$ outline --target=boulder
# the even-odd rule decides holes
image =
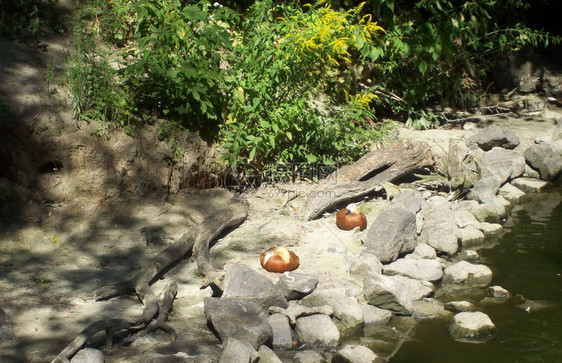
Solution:
[[[276,286],[287,300],[297,300],[301,299],[312,292],[316,287],[318,283],[318,278],[313,275],[294,272],[285,272],[280,277],[276,285]]]
[[[272,345],[274,349],[291,349],[293,344],[292,337],[292,331],[289,322],[289,318],[282,314],[278,313],[274,313],[268,317],[268,322],[271,327],[272,331],[273,338]]]
[[[524,153],[525,161],[534,169],[538,171],[542,180],[549,181],[553,181],[557,179],[560,174],[560,170],[562,166],[562,156],[556,152],[547,144],[536,144],[529,147]]]
[[[342,337],[344,337],[356,334],[362,330],[364,320],[362,307],[355,298],[344,295],[344,294],[334,290],[326,290],[318,291],[318,290],[301,300],[302,305],[311,307],[316,306],[322,306],[327,305],[332,307],[333,311],[333,317],[332,319],[336,325]]]
[[[487,203],[480,204],[471,211],[478,220],[482,222],[496,223],[501,221],[507,214],[510,203],[506,199],[499,195],[498,195],[486,202]]]
[[[422,206],[423,200],[422,196],[419,192],[410,190],[411,191],[405,191],[395,196],[392,201],[389,207],[400,207],[408,210],[414,213],[420,212]]]
[[[334,363],[366,363],[385,362],[377,356],[372,350],[364,346],[360,345],[346,345],[337,351],[334,355],[331,362]]]
[[[517,203],[525,194],[526,193],[512,184],[510,183],[505,183],[499,190],[499,194],[505,198],[507,200],[512,203]]]
[[[429,319],[439,319],[450,318],[453,314],[449,311],[444,308],[444,304],[436,299],[428,298],[424,298],[424,299],[413,301],[413,308],[412,317],[416,319],[417,321]]]
[[[301,305],[298,301],[290,301],[288,308],[282,308],[274,306],[269,308],[270,312],[277,313],[284,315],[289,318],[290,324],[295,324],[297,318],[301,316],[305,316],[317,314],[323,314],[331,316],[334,312],[332,307],[328,305],[316,306],[310,307]]]
[[[478,228],[474,225],[469,225],[460,229],[460,239],[462,247],[469,247],[484,242],[485,236],[483,232]]]
[[[259,363],[282,363],[282,362],[279,358],[275,353],[275,352],[268,347],[264,345],[263,345],[259,348],[258,352],[259,358]]]
[[[337,327],[328,315],[321,314],[313,314],[315,315],[306,316],[297,318],[295,328],[296,337],[300,343],[308,346],[319,347],[337,347],[340,342],[340,334]]]
[[[506,128],[490,127],[484,129],[480,132],[472,136],[468,139],[467,146],[472,147],[478,147],[485,151],[491,150],[492,148],[497,147],[508,149],[513,149],[520,144],[520,138],[512,131]]]
[[[91,348],[84,348],[79,350],[70,361],[72,363],[105,363],[104,353],[99,350]]]
[[[513,180],[512,183],[513,185],[523,191],[528,193],[533,192],[542,192],[546,188],[552,184],[546,181],[540,180],[533,178],[521,177]]]
[[[403,257],[406,259],[435,259],[436,257],[436,252],[434,248],[425,243],[419,243],[416,247],[413,252]]]
[[[495,299],[502,302],[506,301],[510,298],[512,297],[511,293],[507,290],[500,286],[492,286],[488,288],[488,297]]]
[[[372,253],[364,250],[359,257],[353,260],[350,266],[350,273],[353,275],[362,277],[369,273],[375,273],[380,274],[382,273],[383,265],[377,257]]]
[[[466,261],[460,261],[444,269],[443,280],[443,284],[462,284],[468,286],[487,286],[491,282],[492,276],[492,272],[489,267],[479,264],[472,264]]]
[[[266,311],[271,306],[275,306],[286,307],[288,304],[280,289],[275,286],[272,281],[244,264],[238,263],[227,265],[224,281],[224,291],[222,296],[225,298],[232,298],[248,300],[259,304]]]
[[[458,210],[454,210],[454,214],[457,226],[462,229],[470,225],[476,225],[479,223],[475,216],[469,211],[464,209],[456,209]]]
[[[436,289],[434,284],[428,281],[421,280],[407,277],[402,275],[397,275],[393,276],[389,276],[397,285],[401,285],[404,292],[408,299],[412,301],[418,300],[428,296],[434,293]]]
[[[230,337],[225,342],[223,351],[218,362],[219,363],[254,363],[259,359],[258,352],[249,344]]]
[[[372,305],[366,304],[368,305],[362,305],[363,314],[364,318],[364,327],[369,327],[367,326],[385,324],[391,319],[392,315],[390,311],[383,309],[377,307]]]
[[[475,311],[475,306],[471,302],[465,301],[451,301],[444,304],[445,309],[454,313],[465,312],[470,312]]]
[[[478,223],[477,228],[481,230],[484,234],[485,235],[492,235],[500,233],[503,229],[502,225],[498,223],[480,222]]]
[[[440,280],[443,274],[443,267],[440,262],[435,259],[400,259],[383,267],[383,273],[386,275],[401,275],[415,279],[434,282]]]
[[[449,326],[449,330],[450,334],[454,340],[462,342],[468,342],[477,343],[484,342],[493,337],[497,329],[489,317],[485,314],[481,312],[460,312],[454,316]]]
[[[425,243],[439,251],[452,255],[456,253],[459,247],[458,238],[459,233],[454,214],[448,201],[442,197],[437,196],[429,198],[423,206],[419,214],[423,221],[423,228],[418,239],[418,243]]]
[[[398,315],[410,315],[413,309],[412,302],[401,284],[391,277],[382,275],[372,274],[365,275],[364,284],[364,299],[370,304],[383,309],[389,310]]]
[[[204,300],[204,313],[221,340],[225,342],[227,338],[231,337],[250,344],[254,349],[258,349],[264,343],[271,340],[272,336],[272,329],[268,322],[268,317],[261,307],[257,303],[243,299],[225,298],[218,299],[216,298],[206,297]]]
[[[399,254],[412,251],[415,247],[416,223],[416,214],[410,210],[400,207],[393,207],[391,206],[379,214],[369,228],[364,245],[364,251],[371,253],[384,263],[393,261],[397,259]]]

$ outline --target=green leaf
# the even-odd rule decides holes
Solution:
[[[420,60],[420,61],[418,65],[418,69],[422,75],[425,75],[425,73],[427,69],[428,65],[427,64],[424,60]]]

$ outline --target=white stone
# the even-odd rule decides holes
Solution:
[[[449,331],[452,337],[456,340],[466,342],[475,342],[484,340],[491,337],[496,332],[496,327],[488,316],[481,312],[462,312],[455,315],[449,327]]]
[[[466,261],[461,261],[444,269],[443,279],[443,283],[458,284],[465,284],[471,286],[487,286],[491,282],[492,276],[492,272],[490,268],[484,265],[478,264],[472,264]]]
[[[434,282],[440,280],[443,275],[443,267],[440,262],[435,259],[400,259],[392,263],[384,266],[383,273],[386,275],[401,275],[416,279]]]

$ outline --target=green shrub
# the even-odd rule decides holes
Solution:
[[[222,146],[226,149],[225,158],[233,165],[241,159],[261,163],[275,160],[281,162],[301,161],[332,163],[337,160],[347,162],[358,157],[381,137],[381,131],[373,128],[366,121],[375,119],[369,103],[376,95],[368,93],[359,94],[352,84],[349,69],[353,61],[361,62],[364,57],[359,53],[383,30],[367,17],[360,17],[360,7],[345,12],[334,10],[326,6],[273,5],[272,1],[256,1],[249,11],[248,18],[235,41],[231,95],[225,123],[221,127]]]

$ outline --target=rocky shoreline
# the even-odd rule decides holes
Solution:
[[[423,183],[386,184],[379,195],[358,201],[359,208],[366,214],[369,223],[366,230],[341,231],[335,225],[335,210],[313,221],[306,221],[306,200],[313,197],[310,183],[264,186],[248,197],[250,209],[248,218],[241,226],[219,240],[210,251],[212,263],[225,271],[222,297],[210,288],[199,290],[200,277],[191,263],[181,263],[165,276],[178,281],[178,296],[168,323],[178,331],[178,341],[164,349],[149,349],[155,344],[167,344],[167,334],[152,334],[138,339],[128,348],[115,348],[111,351],[86,348],[77,354],[74,361],[87,354],[91,362],[111,361],[127,362],[131,361],[159,362],[164,359],[187,362],[239,361],[282,362],[365,362],[389,360],[412,337],[419,320],[442,319],[448,321],[451,339],[463,342],[480,342],[492,338],[496,329],[492,320],[477,309],[481,303],[501,303],[511,298],[511,294],[499,286],[490,286],[492,271],[480,262],[477,250],[487,239],[502,234],[504,217],[523,195],[543,191],[559,176],[562,163],[562,134],[560,126],[553,126],[545,133],[535,133],[531,143],[509,128],[486,128],[449,143],[449,150],[436,158],[438,166],[451,176],[445,180],[433,180],[425,174]],[[286,246],[300,257],[300,266],[296,271],[280,274],[267,272],[260,266],[259,257],[262,252],[278,245]],[[179,204],[173,208],[179,226],[185,231],[185,222],[181,215],[215,209],[231,196],[221,191],[208,205],[196,203],[198,208],[191,210]],[[90,311],[102,309],[110,316],[108,307],[123,304],[122,300],[109,305],[73,299],[71,305]],[[125,271],[109,258],[102,266],[109,264],[114,279]],[[148,251],[162,238],[146,234]],[[151,216],[170,212],[170,205],[152,209]],[[462,190],[466,180],[474,184],[473,188]],[[170,232],[165,225],[158,228],[160,234]],[[154,285],[157,291],[162,282],[157,280]],[[3,327],[9,326],[9,320],[4,319]],[[156,227],[162,222],[152,220]]]
[[[478,310],[478,303],[471,302],[476,295],[481,301],[501,303],[511,298],[511,293],[499,286],[490,286],[492,270],[479,262],[477,248],[487,237],[502,233],[501,223],[511,207],[526,193],[540,192],[559,177],[562,164],[562,134],[560,127],[523,150],[515,150],[519,142],[518,135],[506,129],[487,128],[464,141],[457,141],[447,155],[464,161],[476,172],[474,185],[463,199],[457,199],[459,193],[443,192],[420,185],[404,184],[381,198],[363,201],[360,206],[370,221],[366,231],[339,231],[334,228],[334,213],[327,213],[317,221],[308,222],[308,230],[302,231],[307,222],[294,220],[302,210],[303,201],[282,192],[282,198],[271,198],[271,189],[263,188],[249,198],[254,213],[271,208],[270,203],[278,203],[277,215],[272,215],[272,220],[291,218],[296,232],[250,218],[245,224],[218,242],[211,254],[217,263],[224,263],[225,276],[223,296],[215,296],[210,292],[200,300],[206,320],[222,343],[217,357],[159,354],[144,358],[145,363],[166,359],[188,362],[254,362],[259,358],[259,362],[365,362],[386,361],[394,355],[421,319],[448,319],[451,338],[457,341],[470,343],[486,341],[494,336],[496,328],[488,316]],[[256,261],[234,256],[237,241],[245,239],[255,247],[286,244],[301,257],[301,266],[296,271],[279,274],[265,272]],[[306,242],[320,225],[326,225],[337,241],[335,245],[313,246]],[[256,223],[262,224],[248,233]]]

